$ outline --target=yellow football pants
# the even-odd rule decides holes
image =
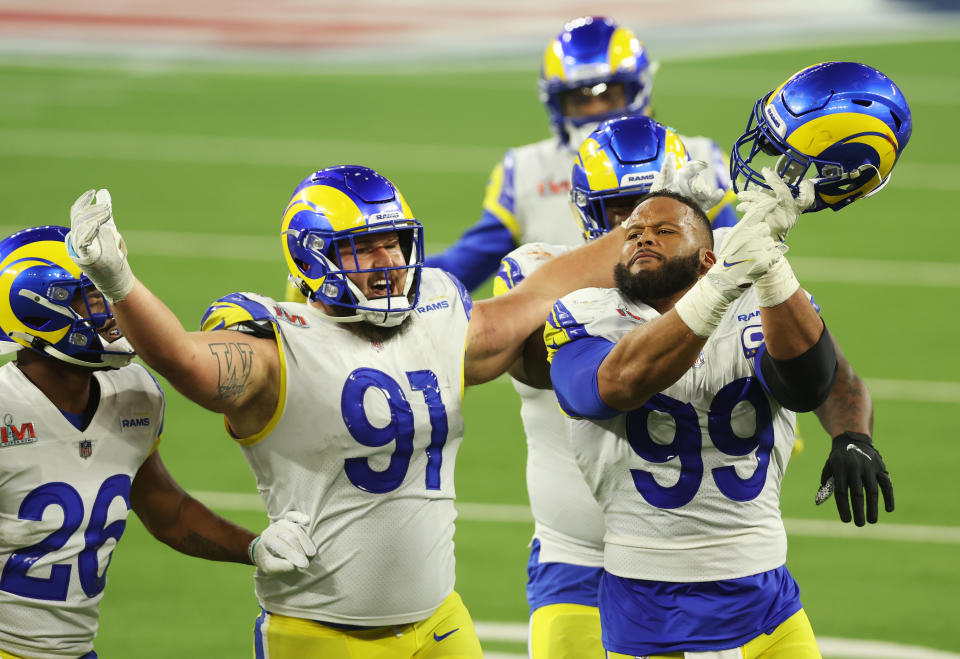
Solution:
[[[541,607],[535,610],[530,619],[530,630],[529,649],[530,659],[604,659],[604,653],[601,640],[599,608],[577,604],[561,603]]]
[[[455,591],[445,600],[434,614],[425,620],[410,624],[380,627],[368,630],[343,630],[306,619],[266,613],[258,620],[254,651],[254,659],[481,659],[483,655],[473,622],[459,595]]]

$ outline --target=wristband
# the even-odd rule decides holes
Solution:
[[[778,261],[761,277],[755,282],[754,287],[759,302],[759,306],[768,308],[779,305],[790,297],[800,288],[800,284],[786,258],[784,257]]]
[[[705,276],[699,279],[677,302],[674,308],[684,323],[698,336],[702,338],[708,338],[717,328],[730,304],[742,294],[743,290],[735,286],[726,286],[720,289],[711,279],[711,275],[709,271]]]
[[[261,540],[261,536],[257,535],[249,544],[247,550],[248,556],[252,564],[256,566],[256,562],[254,558],[256,544]]]

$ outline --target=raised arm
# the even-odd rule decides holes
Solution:
[[[273,340],[253,337],[232,331],[202,333],[186,331],[178,319],[166,305],[134,277],[126,258],[125,245],[115,226],[109,193],[103,190],[95,194],[91,190],[81,196],[71,210],[71,232],[67,238],[68,250],[74,260],[108,300],[121,329],[142,359],[168,379],[173,386],[191,400],[208,409],[225,414],[234,432],[240,436],[254,434],[265,426],[276,408],[280,387],[279,350]]]
[[[640,325],[618,341],[604,358],[597,370],[597,393],[604,404],[614,410],[625,411],[637,408],[652,396],[676,382],[694,363],[708,338],[719,324],[730,304],[742,294],[745,288],[762,278],[774,264],[783,259],[764,224],[755,216],[744,220],[728,234],[716,257],[711,251],[702,252],[701,272],[706,272],[660,317]],[[648,244],[643,232],[636,234],[632,230],[627,233],[628,246],[633,241],[638,248]]]
[[[310,558],[317,552],[306,530],[310,518],[298,512],[288,512],[284,518],[274,522],[259,536],[217,515],[184,491],[170,475],[157,452],[153,452],[138,470],[131,487],[131,507],[154,537],[181,553],[209,560],[251,564],[256,564],[263,573],[280,573],[306,567]]]
[[[608,287],[613,284],[612,269],[623,240],[622,229],[617,229],[606,236],[556,258],[543,265],[506,294],[490,299],[480,301],[475,304],[468,331],[464,370],[466,385],[487,382],[505,372],[519,358],[524,343],[533,332],[541,330],[555,301],[562,296],[579,288]]]

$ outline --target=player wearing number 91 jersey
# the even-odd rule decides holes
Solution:
[[[274,327],[281,356],[284,392],[272,420],[262,432],[238,441],[255,474],[268,512],[275,516],[293,505],[313,517],[319,556],[296,581],[257,576],[256,588],[260,604],[272,614],[317,619],[341,625],[383,626],[428,618],[454,588],[453,523],[455,518],[453,470],[462,435],[461,396],[462,347],[471,309],[470,297],[449,276],[439,270],[425,269],[422,273],[417,322],[388,341],[372,341],[312,315],[302,304],[282,303],[248,293],[223,297],[210,308],[202,324],[205,329],[236,327],[246,321],[268,322]],[[316,395],[319,390],[331,391],[331,396]]]
[[[115,226],[100,215],[98,205],[73,213],[76,259],[111,295],[116,314],[141,357],[199,405],[224,414],[230,432],[244,450],[271,518],[295,509],[310,513],[318,555],[301,575],[280,579],[258,576],[256,589],[263,611],[254,627],[255,656],[273,658],[381,656],[424,659],[481,657],[482,651],[468,612],[454,589],[454,463],[463,429],[460,402],[463,387],[488,381],[507,371],[558,297],[583,286],[612,284],[609,271],[593,274],[588,265],[613,260],[620,237],[602,238],[544,265],[508,294],[473,304],[465,289],[448,274],[422,266],[423,229],[395,185],[367,167],[344,165],[319,170],[299,183],[282,216],[281,241],[292,283],[307,297],[307,303],[280,303],[248,293],[222,297],[209,308],[199,332],[187,333],[170,311],[131,275]]]

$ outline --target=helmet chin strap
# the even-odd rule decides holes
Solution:
[[[355,314],[347,316],[332,315],[325,312],[312,304],[307,305],[309,312],[332,322],[343,323],[368,322],[374,325],[382,327],[394,327],[403,322],[409,314],[409,310],[400,312],[386,310],[389,305],[405,305],[410,303],[406,297],[394,296],[389,298],[379,298],[365,302],[370,306],[383,306],[385,310],[362,310]]]
[[[125,337],[120,337],[109,344],[112,350],[101,352],[101,362],[84,361],[66,354],[48,343],[38,350],[60,361],[88,368],[120,368],[129,364],[136,355],[134,348]],[[25,333],[11,331],[8,336],[25,341],[32,345],[35,337]]]
[[[358,305],[371,308],[365,309],[356,309],[357,313],[347,316],[331,315],[309,303],[308,307],[312,313],[329,320],[340,323],[367,322],[380,327],[394,327],[400,325],[408,316],[411,310],[399,311],[391,311],[392,308],[410,306],[408,295],[413,282],[414,276],[408,271],[402,295],[368,299],[348,277],[344,278],[349,288],[354,295]]]

